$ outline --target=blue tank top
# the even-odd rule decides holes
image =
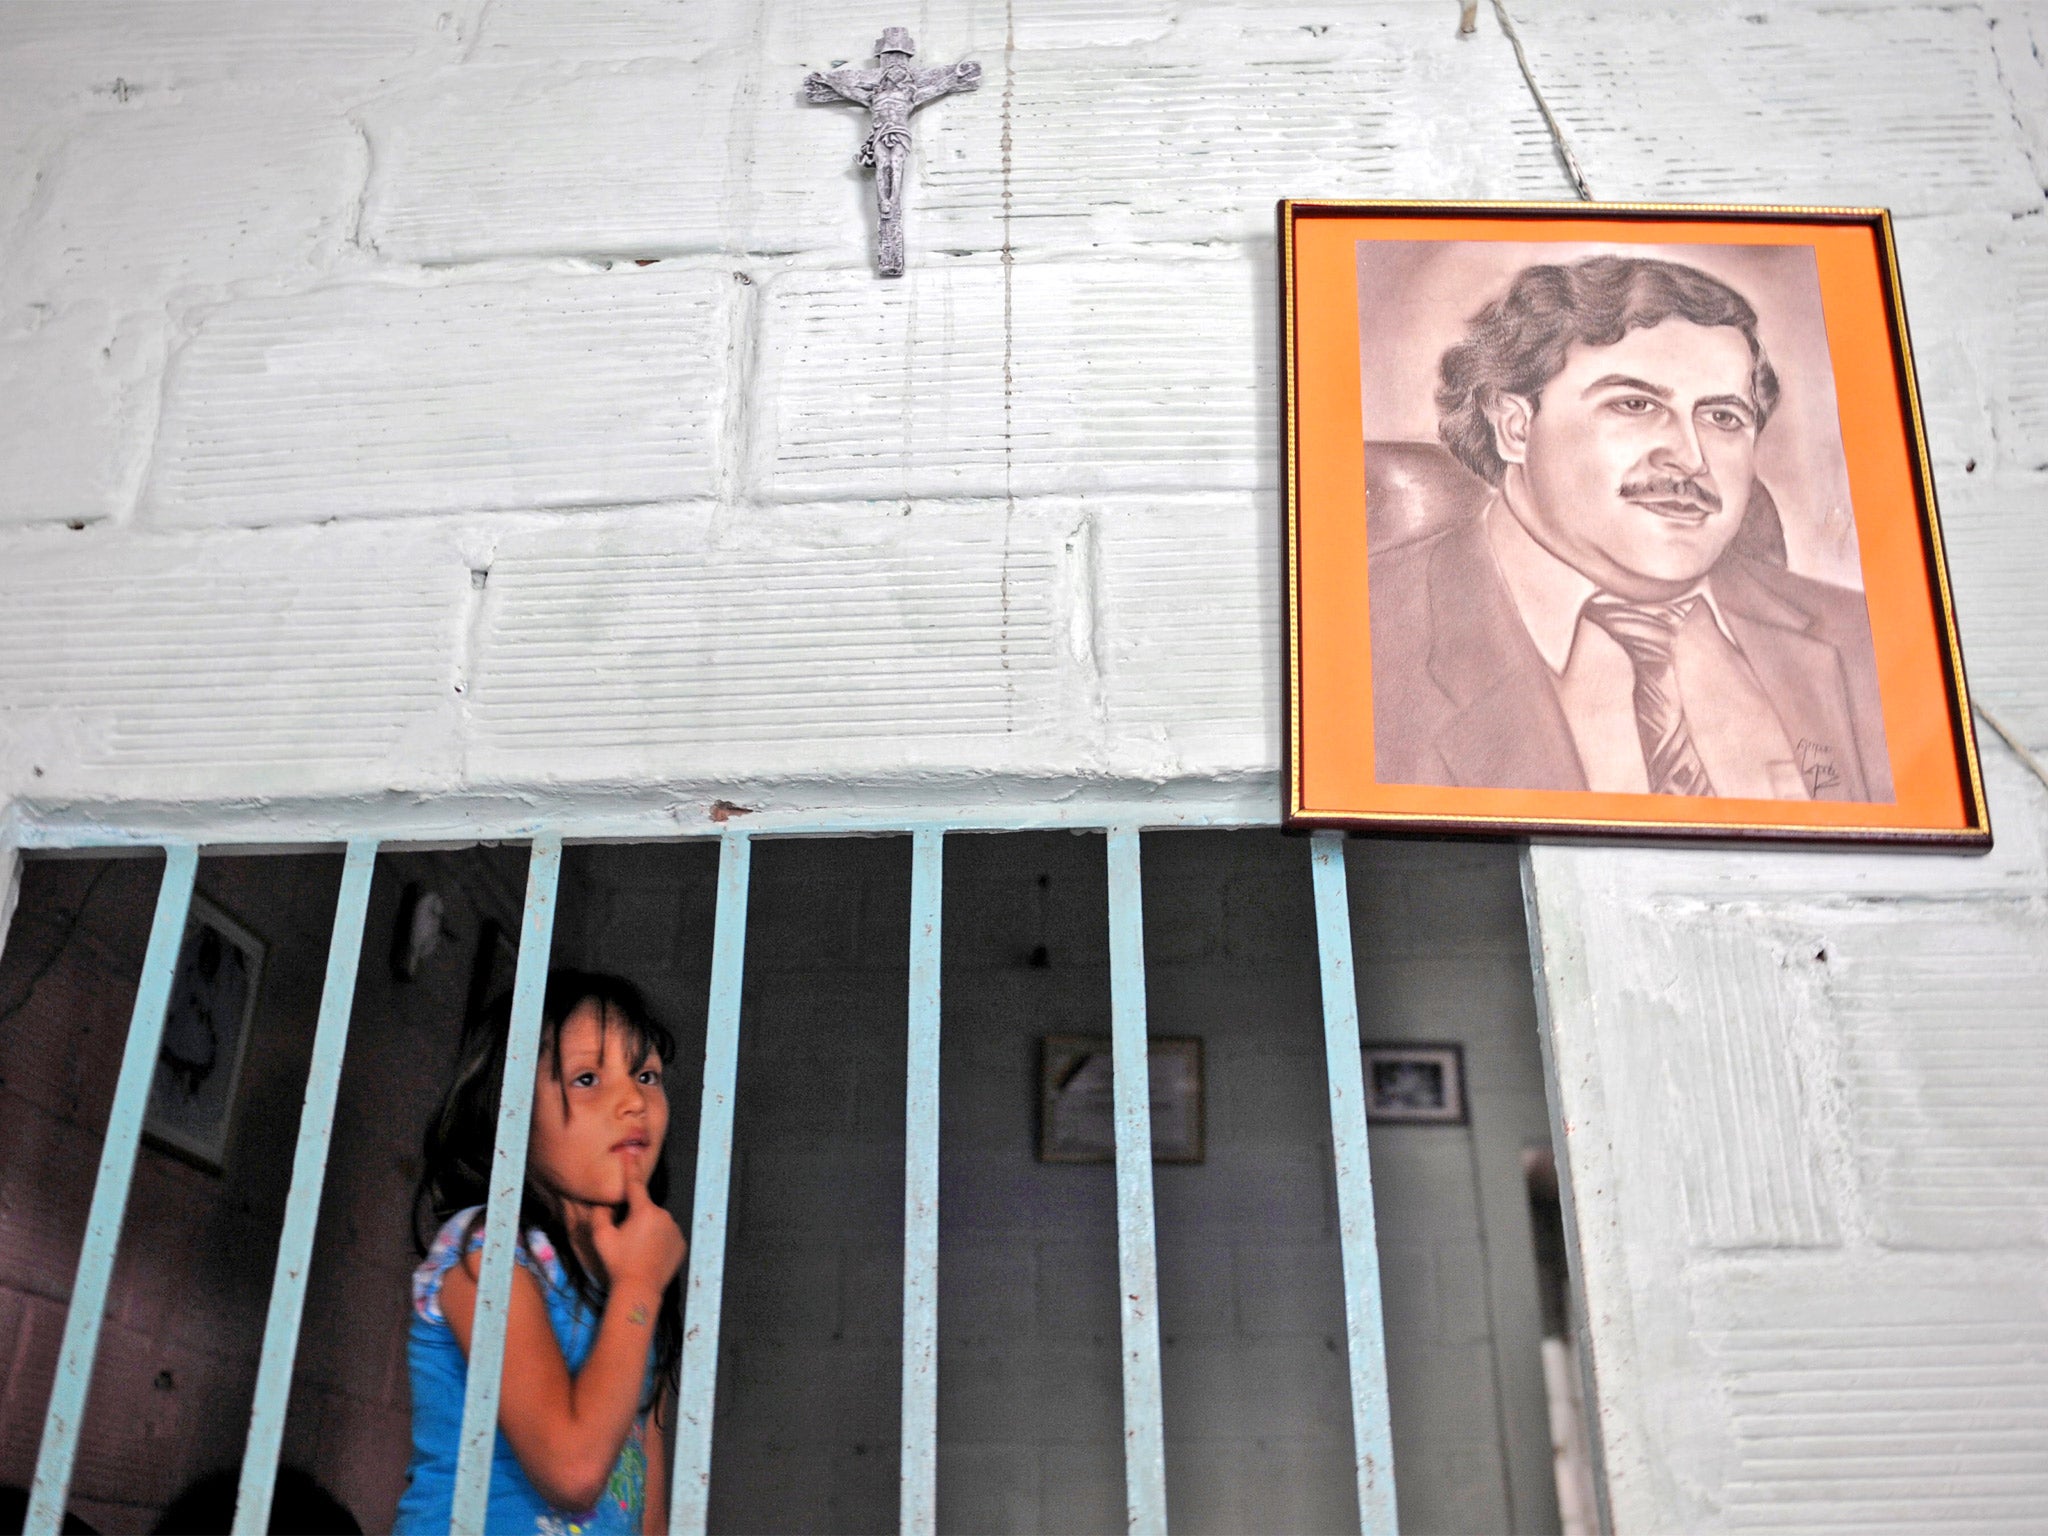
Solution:
[[[466,1356],[440,1308],[440,1290],[448,1272],[462,1253],[481,1250],[484,1238],[479,1206],[458,1213],[443,1225],[413,1279],[413,1313],[408,1342],[412,1403],[412,1447],[407,1486],[397,1508],[394,1529],[401,1536],[444,1536],[449,1527],[466,1382]],[[486,1518],[486,1532],[575,1536],[637,1536],[642,1524],[647,1469],[642,1438],[647,1423],[643,1414],[627,1437],[596,1507],[582,1511],[562,1510],[548,1503],[532,1486],[501,1428],[496,1433]],[[600,1317],[577,1296],[550,1241],[535,1228],[515,1250],[515,1261],[539,1282],[551,1327],[570,1373],[579,1372],[595,1341]]]

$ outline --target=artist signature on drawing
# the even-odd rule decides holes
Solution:
[[[1795,758],[1810,795],[1817,799],[1824,791],[1841,787],[1842,779],[1832,760],[1831,748],[1826,744],[1802,737],[1794,747]]]

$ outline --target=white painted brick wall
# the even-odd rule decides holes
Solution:
[[[316,518],[641,503],[707,496],[713,488],[728,346],[724,307],[735,282],[723,272],[625,268],[621,271],[409,285],[349,283],[294,297],[241,301],[205,315],[170,369],[145,516],[169,525],[269,524]]]
[[[20,538],[5,569],[10,598],[0,609],[0,691],[8,714],[0,754],[10,775],[62,799],[126,793],[211,798],[227,763],[238,773],[341,792],[376,777],[452,785],[459,745],[454,725],[460,628],[471,579],[451,531],[353,527],[203,537],[154,535],[124,540],[81,562],[77,550],[90,531]]]
[[[1984,859],[1653,853],[1536,849],[1533,860],[1545,999],[1569,1145],[1618,1529],[1983,1529],[2037,1525],[2048,1502],[2048,1376],[2041,1367],[2048,1308],[2039,1259],[2048,1241],[2048,1140],[2037,1108],[2048,1093],[2042,974],[2048,943],[2048,793],[2001,753],[1991,764],[2000,846]]]
[[[887,0],[356,3],[104,2],[0,9],[0,753],[3,814],[77,820],[185,799],[201,818],[292,813],[301,828],[457,806],[452,821],[508,829],[537,801],[574,813],[660,806],[694,828],[713,797],[779,804],[1156,796],[1271,813],[1278,756],[1271,200],[1281,195],[1564,196],[1570,189],[1492,17],[1460,42],[1451,0],[930,0],[909,17]],[[1948,1350],[2030,1413],[2043,1368],[1981,1341],[2041,1327],[2030,1142],[2002,1164],[1927,1100],[1915,1120],[1871,1108],[1936,1069],[1913,1052],[1939,1023],[1883,965],[1932,995],[1944,963],[1972,977],[1971,1016],[2039,1028],[2042,794],[1987,736],[1999,852],[1988,862],[1541,850],[1531,865],[1534,908],[1561,945],[1542,978],[1574,1166],[1615,1503],[1629,1529],[1711,1529],[1807,1519],[1794,1473],[1873,1524],[1886,1465],[1813,1420],[1799,1451],[1771,1462],[1759,1385],[1824,1383]],[[2048,26],[2023,2],[1516,7],[1534,71],[1601,196],[1888,202],[1895,210],[1968,657],[1982,699],[2038,752],[2048,748],[2047,344]],[[800,102],[802,72],[861,56],[881,26],[909,20],[931,59],[981,58],[985,87],[921,115],[906,280],[872,281],[857,115]],[[2048,1485],[1974,1461],[1896,1519],[2048,1521]],[[1934,1219],[1917,1173],[1948,1160],[2005,1202]],[[1794,935],[1856,954],[1865,991],[1791,967]],[[1988,1032],[1952,1068],[1996,1079],[2031,1070]],[[1783,1064],[1791,1073],[1757,1091],[1713,1063]]]
[[[1272,284],[1269,262],[1241,257],[1175,262],[937,264],[914,284],[880,284],[860,272],[785,275],[766,287],[751,481],[775,499],[1001,497],[1131,490],[1174,492],[1249,488],[1274,482],[1277,365],[1258,319]]]
[[[6,293],[12,302],[43,303],[114,296],[137,305],[184,286],[313,277],[332,264],[355,213],[349,204],[306,197],[304,189],[339,187],[362,179],[363,145],[355,126],[325,103],[227,99],[205,114],[138,95],[121,110],[100,112],[65,137],[38,166],[41,176],[6,270]]]
[[[731,241],[733,214],[726,169],[736,131],[739,76],[730,57],[716,55],[701,64],[665,60],[624,73],[565,73],[557,67],[481,69],[453,80],[430,80],[372,110],[370,134],[380,168],[365,210],[364,241],[380,254],[400,261],[445,263],[494,257],[609,252],[640,256],[719,250]],[[592,164],[589,146],[604,144],[603,165]]]
[[[846,733],[836,756],[848,772],[910,778],[933,763],[1051,773],[1068,768],[1087,740],[1086,677],[1069,643],[1075,515],[1019,514],[1005,538],[980,520],[854,514],[839,510],[770,514],[764,526],[728,530],[673,514],[505,535],[496,546],[479,618],[468,740],[470,770],[477,780],[517,786],[542,773],[658,780],[673,762],[736,781],[814,769],[816,719],[833,716]]]

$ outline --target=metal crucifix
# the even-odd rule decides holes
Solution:
[[[871,128],[858,153],[858,163],[874,170],[879,220],[878,274],[884,277],[901,277],[905,267],[902,196],[904,176],[912,141],[908,119],[918,108],[944,94],[978,89],[982,72],[979,62],[965,61],[948,68],[912,68],[915,45],[906,28],[888,27],[875,46],[878,69],[847,68],[809,74],[804,83],[809,101],[820,104],[843,100],[868,109]]]

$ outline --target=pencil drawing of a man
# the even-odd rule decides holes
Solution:
[[[1601,255],[1524,267],[1440,358],[1436,399],[1442,445],[1492,492],[1479,515],[1370,554],[1376,773],[1381,782],[1777,799],[1889,800],[1893,797],[1863,593],[1795,573],[1736,538],[1747,517],[1777,515],[1758,479],[1757,448],[1781,393],[1750,302],[1721,279],[1677,261]]]

